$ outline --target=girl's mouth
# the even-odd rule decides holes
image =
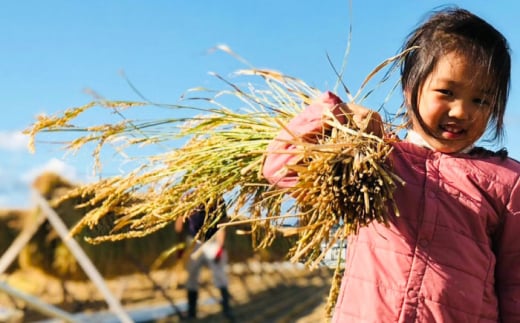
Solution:
[[[447,139],[455,139],[459,138],[466,132],[465,129],[459,126],[455,125],[442,125],[438,128],[440,128],[442,132],[442,136],[446,138]]]

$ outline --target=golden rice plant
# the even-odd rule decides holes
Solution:
[[[203,102],[206,106],[188,105],[158,105],[147,102],[137,102],[98,100],[53,116],[42,116],[26,131],[31,137],[33,150],[36,135],[42,132],[70,132],[81,134],[68,142],[66,149],[75,152],[88,144],[95,143],[93,155],[98,165],[103,146],[119,143],[121,151],[130,146],[155,145],[169,141],[185,141],[181,145],[165,152],[149,156],[143,160],[141,166],[124,175],[105,178],[79,187],[68,195],[92,196],[83,206],[95,205],[71,232],[76,233],[86,226],[93,228],[108,214],[117,214],[112,226],[90,239],[97,242],[144,236],[187,214],[195,206],[207,203],[223,194],[237,215],[246,212],[253,224],[274,230],[293,218],[304,224],[295,231],[302,236],[294,251],[295,260],[308,257],[310,251],[324,239],[330,239],[331,228],[340,227],[331,241],[344,237],[373,220],[384,221],[384,209],[391,200],[396,178],[385,159],[391,149],[388,140],[367,134],[352,122],[342,125],[331,115],[329,121],[332,131],[323,135],[317,143],[306,143],[294,137],[296,148],[293,153],[300,154],[302,162],[293,167],[299,174],[300,180],[296,188],[281,190],[273,187],[261,176],[261,169],[267,146],[288,121],[322,92],[311,87],[301,80],[270,70],[249,69],[238,71],[237,75],[246,79],[245,85],[233,83],[215,74],[230,87],[211,96],[190,97],[183,102]],[[118,123],[82,127],[73,122],[86,111],[95,108],[106,108],[121,115],[124,108],[157,107],[165,110],[165,114],[175,114],[183,110],[198,112],[188,117],[144,121],[123,119]],[[298,198],[282,215],[283,203],[288,202],[287,193]],[[260,246],[267,246],[272,235],[266,234],[257,238]],[[198,189],[198,194],[189,199],[182,199],[183,195],[194,187]],[[238,107],[228,107],[222,103],[226,97],[234,98]],[[253,76],[264,81],[264,87],[255,87],[250,80]],[[386,61],[369,75],[368,79],[396,57]]]
[[[209,106],[203,109],[191,106],[175,105],[160,105],[167,113],[174,114],[184,110],[193,110],[199,113],[188,118],[175,118],[145,122],[123,120],[117,124],[81,126],[74,123],[79,116],[90,108],[106,108],[120,112],[123,108],[151,106],[147,102],[96,101],[80,107],[70,109],[56,116],[40,116],[27,132],[33,137],[42,132],[71,132],[81,134],[68,143],[67,150],[75,151],[91,143],[97,144],[92,154],[98,162],[102,146],[120,142],[120,147],[162,143],[166,141],[185,140],[183,146],[149,157],[142,161],[142,166],[123,176],[109,177],[83,186],[67,195],[93,196],[84,206],[96,205],[73,230],[72,233],[80,232],[85,225],[94,229],[101,219],[108,214],[120,214],[109,231],[101,232],[89,240],[94,243],[98,242],[143,236],[157,230],[187,213],[196,206],[224,194],[237,215],[245,212],[253,218],[268,218],[260,224],[271,229],[262,231],[269,233],[254,237],[264,247],[275,235],[276,227],[288,220],[280,214],[282,202],[285,198],[282,193],[265,198],[264,193],[273,190],[260,173],[266,147],[279,130],[279,123],[291,118],[319,92],[298,80],[272,71],[260,70],[243,70],[236,73],[244,77],[262,77],[270,91],[248,87],[245,91],[235,86],[217,93],[214,98],[188,98],[193,102],[202,102]],[[217,99],[225,96],[236,98],[243,108],[239,111],[225,107]],[[182,199],[183,195],[195,186],[199,193],[190,199]],[[132,203],[137,195],[142,203]],[[155,131],[157,127],[162,127],[163,131]]]
[[[78,196],[91,197],[79,207],[90,209],[72,230],[72,234],[77,234],[87,227],[96,234],[86,237],[91,244],[145,236],[160,229],[181,217],[186,217],[193,208],[201,204],[210,205],[212,201],[223,195],[228,203],[232,219],[227,225],[250,223],[252,239],[256,248],[266,248],[280,232],[299,237],[287,255],[294,261],[301,261],[312,267],[317,266],[327,251],[339,240],[344,239],[372,221],[386,222],[387,207],[393,207],[392,191],[403,181],[394,175],[387,158],[391,150],[390,139],[377,137],[366,133],[352,121],[352,116],[346,114],[347,124],[341,124],[331,115],[327,117],[331,131],[325,132],[316,143],[309,143],[294,137],[295,149],[290,152],[299,155],[301,162],[292,168],[299,174],[299,183],[292,189],[279,189],[269,184],[261,173],[267,146],[292,118],[322,92],[301,80],[275,71],[252,68],[236,72],[238,81],[232,82],[214,73],[227,86],[224,90],[213,92],[206,89],[194,89],[178,104],[97,100],[53,116],[42,116],[26,131],[32,138],[31,145],[34,149],[35,137],[43,132],[67,132],[78,135],[65,146],[70,151],[76,151],[94,143],[93,157],[99,167],[102,163],[100,156],[104,146],[115,145],[118,151],[128,151],[128,148],[148,145],[172,147],[160,153],[146,156],[134,170],[124,175],[104,178],[77,188],[65,197]],[[122,117],[121,123],[81,126],[78,122],[80,116],[89,109],[104,108]],[[123,112],[128,109],[157,108],[164,111],[165,119],[146,121],[125,119]],[[400,58],[399,54],[382,63],[366,79],[361,88],[386,65]],[[198,194],[185,199],[185,194],[195,187]],[[99,226],[110,215],[111,226]],[[286,224],[297,221],[298,227],[287,228]],[[262,80],[260,87],[253,82]],[[396,126],[389,122],[388,129]],[[248,219],[239,221],[245,215]]]

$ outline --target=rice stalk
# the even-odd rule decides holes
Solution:
[[[330,134],[324,134],[318,143],[296,142],[302,162],[293,169],[298,172],[300,181],[292,191],[272,188],[260,174],[266,148],[284,125],[321,92],[300,80],[274,71],[249,69],[237,71],[237,75],[243,77],[260,77],[267,85],[261,90],[249,83],[242,87],[214,74],[231,88],[216,93],[214,97],[190,97],[185,101],[209,103],[209,109],[186,105],[160,105],[169,109],[205,111],[195,116],[142,122],[124,120],[116,125],[91,125],[84,127],[74,126],[71,122],[83,112],[100,104],[105,108],[114,109],[144,106],[144,102],[100,101],[67,111],[60,117],[40,117],[28,132],[33,139],[40,132],[76,131],[86,133],[70,142],[68,148],[76,150],[91,142],[97,142],[93,154],[98,161],[103,146],[110,142],[119,141],[130,145],[161,142],[165,138],[186,140],[185,144],[168,152],[151,156],[138,168],[126,175],[108,178],[82,186],[68,195],[94,196],[82,206],[96,205],[71,232],[76,233],[86,226],[93,229],[106,214],[119,214],[110,231],[90,239],[95,242],[142,236],[161,228],[181,216],[186,216],[193,207],[205,203],[207,197],[226,195],[237,213],[246,211],[252,219],[258,219],[258,225],[276,230],[285,221],[261,220],[280,216],[286,193],[297,196],[295,206],[290,208],[304,224],[299,232],[303,240],[294,251],[293,260],[312,259],[320,256],[312,250],[319,249],[321,240],[330,235],[330,230],[339,224],[343,229],[341,239],[374,220],[384,222],[384,210],[392,201],[392,193],[398,180],[392,173],[386,159],[392,147],[383,139],[366,134],[352,122],[342,125],[329,115]],[[237,99],[242,109],[231,109],[222,103],[225,96]],[[194,187],[198,187],[200,194],[189,201],[181,201],[181,196]],[[160,134],[149,130],[159,126],[167,126],[171,131]],[[141,203],[128,202],[137,194]],[[258,239],[261,246],[263,241],[271,238]],[[307,259],[309,253],[317,254]]]
[[[42,117],[27,131],[33,145],[36,135],[42,132],[72,132],[80,135],[69,143],[67,149],[78,150],[94,142],[93,156],[99,164],[102,150],[109,143],[119,145],[121,150],[143,145],[173,144],[172,149],[144,158],[141,165],[125,175],[110,177],[78,187],[62,198],[67,199],[75,196],[90,197],[86,202],[79,206],[89,210],[70,232],[75,235],[87,228],[96,234],[86,237],[91,244],[145,236],[160,229],[181,217],[185,218],[193,208],[222,196],[226,198],[232,218],[229,225],[246,215],[251,221],[251,238],[256,248],[267,248],[292,217],[298,218],[298,227],[291,232],[299,237],[287,255],[293,261],[302,262],[312,268],[318,266],[326,251],[335,243],[374,221],[387,223],[389,214],[400,215],[393,201],[393,191],[404,182],[392,172],[388,157],[391,152],[393,138],[381,138],[368,134],[346,114],[347,124],[342,124],[331,114],[326,116],[328,125],[316,143],[309,143],[295,137],[292,143],[298,148],[286,153],[298,154],[300,163],[291,167],[299,176],[299,183],[292,189],[279,189],[269,184],[261,173],[267,146],[293,117],[322,92],[300,80],[275,71],[260,69],[245,69],[235,74],[246,83],[232,82],[217,74],[213,74],[228,87],[209,96],[196,93],[209,91],[200,88],[189,90],[182,104],[151,104],[146,102],[96,101],[75,109],[68,110],[60,116]],[[120,113],[121,108],[138,108],[146,106],[165,109],[166,119],[143,121],[124,119],[118,124],[80,126],[76,119],[86,110],[101,107]],[[183,195],[196,187],[198,194],[184,200]],[[382,69],[381,65],[364,81],[363,86]],[[259,78],[264,82],[260,88],[251,82]],[[109,217],[111,225],[99,227]],[[173,118],[169,117],[171,113],[185,116]],[[401,56],[397,56],[383,63],[388,64]],[[389,122],[386,130],[397,127]]]

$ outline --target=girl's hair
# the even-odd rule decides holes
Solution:
[[[473,66],[482,68],[476,68],[474,82],[487,82],[481,86],[491,93],[490,108],[490,118],[488,124],[488,130],[494,129],[493,140],[502,139],[504,131],[503,120],[510,87],[510,71],[511,65],[510,50],[506,38],[491,25],[479,17],[466,10],[455,7],[449,7],[433,12],[428,19],[408,36],[402,50],[407,51],[401,63],[402,89],[410,95],[407,104],[409,112],[408,121],[413,114],[425,131],[429,132],[418,112],[418,99],[419,93],[426,79],[434,69],[440,57],[451,52],[456,52],[466,57]]]

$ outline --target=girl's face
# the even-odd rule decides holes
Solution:
[[[428,128],[428,132],[424,130],[415,116],[412,117],[412,129],[421,135],[434,150],[446,153],[453,153],[458,152],[473,144],[482,136],[486,129],[490,115],[489,94],[486,89],[480,87],[481,82],[475,79],[475,66],[467,63],[464,57],[454,51],[439,59],[432,73],[428,76],[420,90],[418,98],[418,111],[424,123]]]

